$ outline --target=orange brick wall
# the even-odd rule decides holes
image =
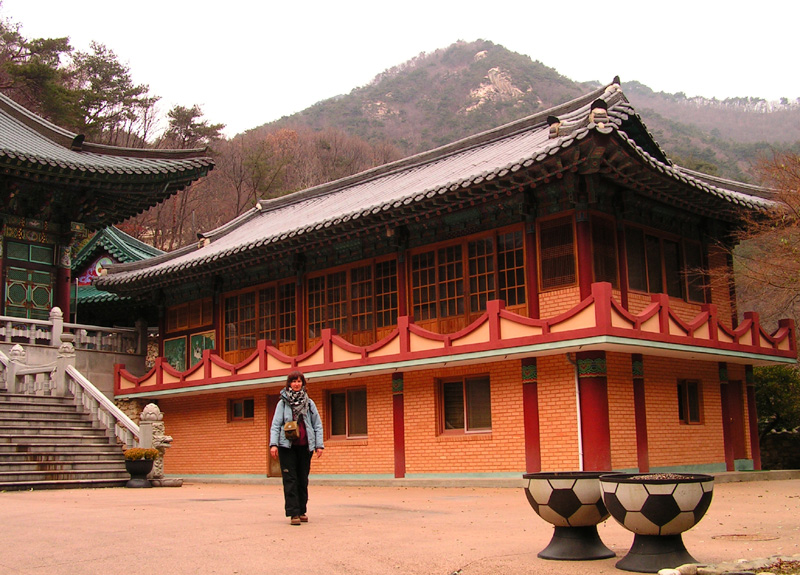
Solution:
[[[579,288],[577,286],[568,288],[548,291],[539,294],[540,318],[547,319],[562,313],[566,312],[580,303],[580,295]]]
[[[168,474],[266,474],[268,451],[268,434],[266,390],[259,390],[255,392],[226,394],[222,393],[173,398],[162,398],[158,402],[164,417],[166,434],[173,437],[172,446],[167,450],[164,461],[164,471]],[[228,423],[227,406],[229,399],[254,397],[255,410],[253,421]]]
[[[406,443],[406,474],[441,473],[513,472],[524,470],[525,465],[521,375],[520,361],[490,363],[483,366],[472,366],[405,373],[404,380],[405,435]],[[454,377],[488,373],[491,385],[492,421],[493,432],[451,436],[437,435],[436,378]]]
[[[519,359],[485,364],[404,373],[404,389],[406,474],[524,472],[525,465],[521,370]],[[217,393],[158,400],[165,417],[166,431],[175,439],[165,458],[166,474],[267,474],[268,448],[267,394],[277,395],[279,387],[242,393]],[[724,463],[718,363],[645,356],[644,361],[650,467],[658,467]],[[393,416],[391,375],[378,375],[373,377],[335,381],[310,380],[309,392],[327,421],[325,394],[327,390],[367,386],[368,439],[326,440],[325,456],[312,462],[312,474],[394,474]],[[575,371],[565,354],[537,358],[542,470],[555,471],[579,469]],[[437,434],[437,379],[483,373],[490,376],[493,432],[450,436]],[[628,469],[638,467],[630,354],[607,353],[609,412],[613,469]],[[702,380],[703,424],[687,425],[678,422],[676,382],[683,377]],[[255,405],[254,420],[246,422],[227,422],[228,399],[254,397]],[[728,367],[730,381],[744,381],[744,367],[732,364]],[[746,393],[744,389],[742,421],[747,425]],[[750,458],[748,429],[745,430],[747,454]]]
[[[579,470],[578,449],[578,430],[575,381],[575,367],[567,360],[565,355],[561,355],[537,358],[541,459],[542,471]]]
[[[609,411],[611,454],[612,469],[623,469],[638,468],[637,449],[631,356],[627,354],[613,353],[606,353],[607,364]]]
[[[718,366],[716,362],[702,362],[651,356],[644,356],[644,375],[648,430],[649,461],[651,467],[721,463],[725,461],[722,424]],[[702,401],[703,423],[698,425],[681,424],[678,419],[677,395],[676,382],[683,378],[700,380],[702,385]]]

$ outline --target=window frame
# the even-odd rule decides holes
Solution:
[[[363,345],[377,341],[397,325],[399,302],[398,268],[401,264],[395,254],[385,257],[363,260],[309,274],[304,280],[304,292],[306,316],[304,336],[307,350],[321,339],[321,329],[334,328],[339,336],[358,345]],[[365,279],[361,274],[363,269],[369,269],[369,278]],[[393,273],[384,267],[394,263]],[[311,291],[312,284],[320,284],[315,290]],[[336,279],[336,283],[331,286],[331,279]],[[363,338],[370,340],[364,343]]]
[[[409,250],[407,260],[408,296],[408,306],[415,323],[425,325],[424,322],[434,325],[458,323],[462,329],[486,312],[486,302],[497,299],[504,299],[508,308],[518,308],[518,313],[527,314],[528,289],[526,268],[527,264],[524,225],[516,224],[447,241],[417,247]],[[506,299],[512,292],[516,300],[511,304]],[[487,242],[491,242],[491,250],[486,249]],[[460,253],[457,258],[453,257],[457,249]]]
[[[259,339],[265,339],[280,350],[285,351],[285,345],[296,346],[296,292],[294,279],[285,279],[280,281],[264,284],[222,294],[219,314],[220,321],[223,356],[234,353],[252,353],[257,348]],[[229,321],[233,310],[229,308],[229,300],[237,299],[237,316],[234,321]],[[231,347],[232,340],[240,341],[252,339],[252,347],[243,344]],[[240,310],[251,309],[251,317],[239,318]],[[261,301],[272,290],[275,300],[266,303]],[[241,306],[241,298],[252,298],[252,302],[245,306]],[[264,310],[270,310],[272,318],[265,318],[261,316]],[[240,333],[232,334],[229,330],[233,324]],[[266,335],[270,332],[274,333],[277,341],[267,338]],[[287,312],[286,307],[292,308],[292,301],[295,313]],[[244,332],[240,327],[248,327]]]
[[[690,284],[700,278],[703,283],[708,272],[702,243],[671,234],[637,225],[626,223],[624,227],[627,280],[628,289],[633,292],[642,293],[663,293],[670,297],[697,304],[706,303],[707,295],[703,286],[694,289]],[[691,246],[699,247],[700,253],[698,258],[702,271],[688,269],[687,249]],[[631,278],[636,269],[641,269],[642,279],[645,285],[643,290],[640,286],[633,287]],[[672,255],[677,261],[677,267],[668,265],[669,246],[676,246]],[[658,251],[658,269],[652,269],[654,265],[655,247]],[[679,287],[680,295],[671,292],[670,286]],[[656,291],[652,285],[656,279],[661,285]],[[640,240],[637,246],[632,245],[635,235]],[[632,259],[641,259],[640,265],[634,265]],[[704,299],[699,300],[694,297],[701,292]],[[634,247],[639,247],[638,254],[634,253]]]
[[[228,423],[241,422],[253,422],[255,418],[254,416],[255,410],[255,401],[254,397],[244,397],[242,398],[228,399]],[[237,406],[241,406],[241,415],[236,415],[236,410]]]
[[[679,422],[684,425],[702,425],[704,422],[704,412],[702,386],[702,381],[695,379],[682,379],[677,381],[677,396],[678,418]],[[692,414],[693,406],[696,410],[696,415]]]
[[[436,380],[437,396],[437,418],[439,435],[446,436],[454,436],[485,434],[492,433],[492,408],[491,379],[489,374],[474,374],[469,376],[446,378]],[[471,427],[470,422],[471,415],[470,394],[468,387],[469,383],[486,384],[488,393],[488,411],[481,416],[488,419],[489,427]],[[448,427],[448,421],[446,388],[456,386],[459,383],[461,387],[461,405],[463,422],[462,427]]]
[[[536,222],[536,230],[539,289],[540,293],[577,286],[579,277],[578,265],[576,225],[574,212],[566,214],[560,214],[550,217],[541,219]],[[554,247],[543,247],[548,243],[542,241],[543,234],[547,229],[557,227],[559,219],[564,221],[563,225],[569,220],[571,235],[572,268],[571,272],[572,280],[555,281],[559,277],[569,278],[569,274],[559,276],[555,275],[550,279],[546,272],[547,263],[553,261],[558,257],[567,258],[563,256],[548,256],[545,250],[559,251]],[[563,246],[569,245],[565,243]]]
[[[366,386],[356,386],[352,387],[328,390],[326,394],[326,408],[327,434],[328,438],[335,440],[367,439],[369,432],[368,417],[368,403],[367,390]],[[359,394],[363,393],[363,433],[358,430],[350,432],[353,428],[352,421],[355,416],[351,399],[355,393]],[[341,415],[334,413],[334,396],[344,396],[344,401],[342,406],[344,410],[344,422],[345,434],[340,433],[334,434],[334,429],[336,421]]]

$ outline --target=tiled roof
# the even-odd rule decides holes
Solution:
[[[74,197],[65,201],[65,207],[74,207],[76,203],[92,205],[84,209],[84,219],[72,220],[85,222],[94,229],[120,221],[144,210],[170,196],[204,175],[214,166],[205,149],[179,150],[160,150],[125,148],[84,142],[83,137],[63,129],[37,116],[4,95],[0,93],[0,175],[36,183],[43,183],[52,188],[71,191]],[[91,190],[88,201],[81,193]]]
[[[125,291],[134,284],[172,283],[224,267],[237,260],[281,248],[320,232],[335,233],[340,230],[391,225],[396,215],[437,202],[442,202],[463,191],[505,182],[510,178],[523,177],[535,181],[585,165],[590,150],[613,148],[622,152],[609,159],[601,156],[595,169],[612,178],[640,178],[656,190],[666,190],[660,199],[719,218],[736,219],[736,209],[762,210],[771,204],[768,200],[719,185],[672,165],[648,132],[616,82],[563,105],[461,141],[344,179],[275,199],[262,201],[254,208],[223,226],[205,235],[208,240],[138,264],[115,266],[95,283],[102,288]],[[607,117],[597,120],[591,105],[601,99],[607,107]],[[593,136],[607,141],[608,145],[592,146]],[[626,168],[624,175],[616,164],[624,160]],[[633,163],[640,175],[628,175]],[[559,121],[557,134],[549,124]],[[635,139],[624,131],[626,127],[636,135]]]
[[[79,269],[90,260],[94,259],[101,251],[109,253],[117,260],[121,262],[132,262],[139,261],[164,254],[162,250],[146,244],[113,226],[109,226],[96,233],[80,250],[73,260],[72,269]]]

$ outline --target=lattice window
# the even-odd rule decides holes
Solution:
[[[619,288],[618,277],[616,231],[616,226],[612,220],[605,218],[592,216],[592,239],[594,280],[598,282],[610,282],[614,288]]]
[[[540,224],[539,236],[541,275],[541,289],[549,289],[570,286],[575,284],[577,279],[576,271],[577,267],[576,262],[573,221],[571,216],[545,221]]]
[[[351,309],[352,327],[353,331],[363,331],[372,330],[373,326],[373,297],[372,268],[369,266],[361,266],[363,267],[354,268],[350,271],[351,279]]]
[[[296,341],[296,292],[294,283],[287,283],[279,286],[278,290],[279,294],[278,307],[279,343],[291,343]]]
[[[307,294],[308,334],[310,339],[319,338],[325,321],[325,276],[320,276],[315,278],[310,278],[307,283]]]
[[[464,282],[462,253],[461,244],[438,249],[438,264],[437,269],[438,275],[439,317],[449,317],[464,314]]]
[[[687,296],[694,301],[704,301],[704,294],[702,290],[702,270],[701,257],[696,257],[690,265],[684,266],[680,241],[667,239],[654,234],[648,234],[639,228],[626,227],[626,243],[629,289],[654,293],[664,293],[677,298],[686,298],[688,293],[687,280],[691,277],[693,284],[692,293]],[[691,275],[686,270],[691,267],[695,268]]]
[[[278,342],[278,321],[277,308],[276,287],[272,286],[259,290],[258,295],[258,326],[259,338],[270,342],[276,346]]]
[[[379,328],[397,325],[398,307],[397,272],[397,265],[396,260],[389,260],[383,262],[377,263],[375,267],[375,292],[376,324]]]
[[[425,320],[437,317],[436,312],[436,255],[434,251],[417,254],[411,257],[412,295],[413,315],[416,320]]]
[[[499,282],[499,297],[504,300],[507,306],[525,305],[526,299],[525,268],[523,231],[516,231],[498,235],[497,242],[497,254]]]
[[[469,242],[468,249],[469,289],[470,312],[481,312],[485,310],[487,301],[495,297],[494,239],[490,237]]]
[[[336,329],[340,333],[344,333],[349,332],[347,308],[347,273],[344,271],[328,275],[327,280],[326,301],[327,305],[325,322],[326,326]]]

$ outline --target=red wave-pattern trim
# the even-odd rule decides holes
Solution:
[[[157,358],[154,367],[142,377],[135,377],[121,365],[115,365],[115,394],[123,394],[167,390],[224,383],[246,383],[254,379],[277,378],[300,366],[310,376],[317,371],[379,365],[390,362],[418,360],[531,345],[574,340],[598,336],[613,336],[645,342],[688,345],[737,352],[755,353],[769,357],[795,359],[797,354],[795,328],[793,320],[781,320],[775,333],[769,334],[761,327],[758,313],[746,312],[742,324],[731,329],[719,322],[716,305],[705,304],[693,320],[682,320],[670,307],[669,297],[664,294],[652,294],[652,303],[635,316],[614,299],[611,284],[601,282],[592,285],[591,295],[570,310],[548,319],[532,319],[507,311],[503,301],[494,300],[487,303],[487,311],[465,328],[450,334],[434,333],[418,326],[407,316],[398,317],[398,326],[379,341],[367,346],[359,346],[346,341],[333,329],[323,329],[319,341],[299,356],[286,355],[268,342],[261,340],[252,354],[237,364],[228,363],[212,350],[204,351],[201,362],[183,372],[176,371],[162,358]]]

